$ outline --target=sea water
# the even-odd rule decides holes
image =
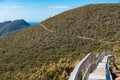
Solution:
[[[28,23],[32,26],[29,27],[37,25],[39,22],[30,22]]]

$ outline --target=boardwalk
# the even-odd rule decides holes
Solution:
[[[111,73],[109,69],[109,63],[108,59],[113,55],[109,55],[104,52],[103,52],[101,53],[100,53],[96,55],[94,55],[90,53],[83,58],[76,66],[71,74],[69,78],[69,80],[113,80],[111,76]]]

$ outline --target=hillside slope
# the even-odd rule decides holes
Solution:
[[[11,21],[6,21],[2,23],[0,23],[0,28],[1,28],[7,24],[11,23]]]
[[[21,19],[20,20],[8,21],[1,23],[0,24],[0,36],[3,36],[14,33],[15,32],[23,29],[28,27],[29,26],[30,26],[25,20]]]
[[[116,50],[119,54],[119,48],[117,51],[115,47],[115,46],[119,47],[120,37],[120,4],[97,4],[95,5],[89,5],[78,8],[64,12],[60,14],[50,18],[46,20],[31,28],[29,28],[9,36],[0,39],[0,79],[4,79],[6,80],[10,79],[21,80],[19,79],[26,80],[32,80],[36,79],[43,80],[67,80],[69,76],[70,73],[77,62],[78,61],[83,58],[83,57],[86,53],[91,52],[96,53],[103,50]]]

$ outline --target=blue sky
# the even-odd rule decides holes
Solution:
[[[0,22],[11,20],[20,19],[25,19],[27,21],[35,22],[39,22],[53,16],[58,14],[64,11],[75,8],[85,5],[89,4],[102,3],[120,3],[120,0],[0,0]]]

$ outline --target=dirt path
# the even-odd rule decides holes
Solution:
[[[81,39],[85,39],[89,40],[96,41],[103,43],[110,44],[114,44],[114,42],[106,41],[105,41],[101,39],[98,40],[93,38],[82,36],[76,36]]]
[[[41,26],[46,30],[50,32],[56,32],[49,29],[45,26],[42,24],[37,24]]]
[[[79,38],[84,39],[95,41],[97,41],[95,39],[87,37],[80,36],[76,36]]]

